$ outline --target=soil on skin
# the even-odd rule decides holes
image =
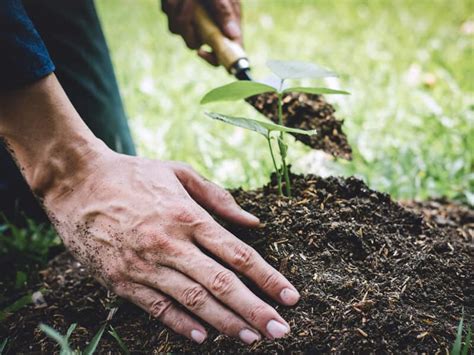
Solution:
[[[473,266],[474,210],[448,202],[410,203],[407,208],[391,200],[388,196],[369,189],[360,180],[293,176],[293,199],[280,198],[275,193],[275,184],[250,192],[239,190],[233,192],[238,202],[246,209],[260,217],[267,224],[260,230],[230,229],[236,234],[259,251],[267,261],[282,272],[299,290],[302,297],[295,307],[276,307],[292,328],[291,336],[275,341],[263,340],[249,347],[209,329],[209,339],[201,346],[172,333],[135,306],[117,299],[94,281],[81,266],[65,253],[51,262],[49,267],[42,272],[44,282],[40,285],[48,306],[37,307],[30,306],[12,315],[0,325],[0,333],[10,336],[9,353],[38,351],[49,353],[59,348],[36,327],[41,322],[49,324],[64,334],[71,323],[79,324],[71,339],[73,345],[82,349],[107,320],[116,330],[130,350],[140,352],[166,352],[225,353],[230,351],[268,353],[277,351],[334,352],[361,352],[426,353],[447,352],[452,346],[463,306],[467,316],[474,312],[472,275]],[[120,350],[114,339],[106,332],[99,346],[99,352]]]
[[[345,134],[342,130],[343,120],[339,120],[334,116],[335,110],[332,105],[326,102],[323,96],[303,93],[288,93],[283,96],[283,103],[282,108],[284,125],[289,127],[310,130],[316,129],[318,134],[310,136],[294,134],[295,138],[313,149],[320,149],[336,157],[352,160],[352,150]],[[247,101],[255,107],[261,113],[276,123],[278,123],[277,110],[277,95],[273,93],[268,93],[249,98]]]

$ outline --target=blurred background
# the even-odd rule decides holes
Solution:
[[[244,38],[255,76],[262,79],[269,73],[265,66],[266,59],[287,59],[311,61],[337,71],[341,77],[326,84],[352,92],[350,96],[327,96],[328,101],[335,105],[338,117],[345,120],[344,129],[354,149],[354,161],[335,161],[323,153],[310,150],[295,141],[290,149],[290,159],[296,171],[327,175],[355,175],[366,181],[372,188],[392,194],[396,198],[424,198],[443,195],[474,204],[474,7],[473,0],[438,1],[428,0],[380,0],[368,1],[346,0],[243,0]],[[199,106],[200,99],[209,89],[233,81],[223,68],[212,68],[186,48],[181,38],[168,32],[166,17],[162,14],[158,0],[96,0],[97,5],[111,51],[118,79],[133,133],[141,155],[154,158],[186,161],[207,177],[227,187],[256,187],[266,183],[272,169],[265,140],[258,135],[208,119],[202,114],[206,108]],[[259,117],[247,104],[215,104],[209,108],[224,113]]]

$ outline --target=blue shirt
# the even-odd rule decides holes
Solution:
[[[56,69],[41,38],[27,14],[24,8],[21,0],[0,0],[0,90],[19,88],[20,87],[38,80],[46,76]]]

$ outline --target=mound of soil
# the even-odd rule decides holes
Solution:
[[[301,93],[288,93],[283,96],[282,102],[283,122],[285,126],[307,130],[317,129],[317,134],[312,136],[294,134],[295,138],[313,149],[319,149],[336,157],[352,160],[352,149],[348,143],[346,135],[342,130],[343,120],[336,119],[334,115],[335,111],[334,107],[326,101],[322,95],[317,95]],[[277,94],[273,93],[268,93],[252,97],[246,100],[257,109],[261,113],[276,123],[278,123],[277,108],[278,103]]]
[[[250,192],[236,189],[233,193],[239,203],[267,223],[263,229],[253,230],[230,228],[234,233],[257,249],[267,261],[280,270],[299,290],[302,296],[300,301],[294,308],[277,306],[279,313],[291,324],[292,332],[287,338],[276,341],[263,340],[249,347],[210,329],[208,340],[200,346],[170,332],[158,322],[131,304],[118,300],[95,282],[82,267],[67,254],[57,257],[42,274],[44,281],[41,286],[47,305],[27,307],[10,316],[0,327],[10,338],[9,353],[39,351],[48,353],[59,348],[36,327],[41,322],[49,324],[64,334],[71,323],[79,324],[71,339],[72,344],[82,349],[105,321],[111,323],[130,350],[140,352],[186,352],[205,353],[246,352],[269,353],[277,351],[332,352],[403,352],[446,353],[453,343],[463,306],[467,315],[473,315],[472,265],[474,229],[474,211],[461,206],[439,202],[428,204],[412,203],[408,208],[391,200],[389,196],[371,190],[362,182],[354,178],[344,179],[294,176],[293,200],[277,196],[275,184]],[[115,340],[106,333],[98,347],[101,352],[119,350]]]

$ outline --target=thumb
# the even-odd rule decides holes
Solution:
[[[205,179],[196,172],[190,167],[185,164],[173,162],[172,167],[177,177],[183,186],[196,202],[211,213],[213,213],[233,223],[248,227],[258,227],[260,224],[260,219],[245,211],[237,204],[232,196],[228,191]]]

